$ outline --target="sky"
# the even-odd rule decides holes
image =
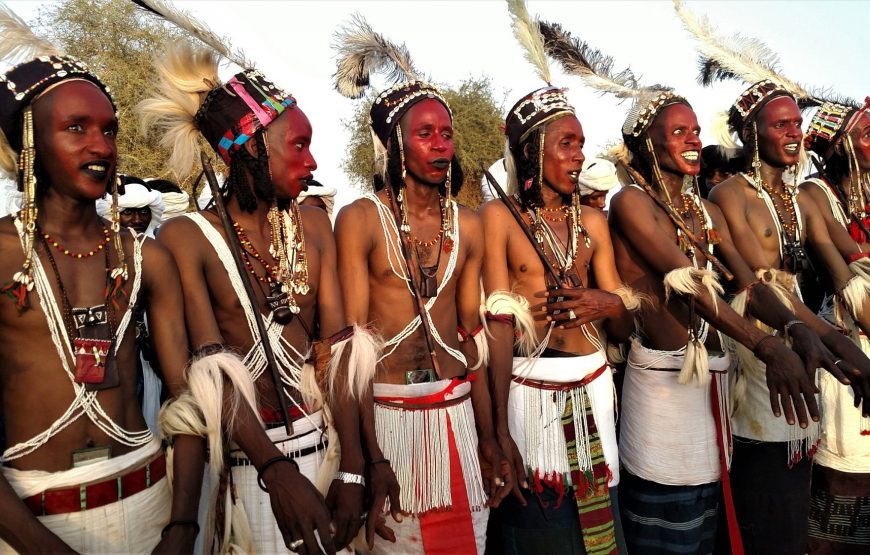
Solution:
[[[337,205],[342,206],[360,195],[340,168],[349,138],[341,122],[351,117],[356,103],[338,94],[332,86],[336,52],[332,47],[334,32],[359,12],[375,30],[396,43],[405,43],[417,67],[434,82],[455,86],[468,77],[488,76],[504,113],[523,95],[544,85],[525,58],[512,34],[506,2],[495,0],[410,0],[373,1],[304,0],[284,1],[187,0],[175,2],[244,52],[267,77],[294,95],[314,127],[312,151],[319,165],[314,178],[339,190]],[[809,87],[828,87],[841,94],[861,99],[870,94],[870,74],[862,69],[869,46],[866,25],[870,18],[870,1],[690,1],[683,3],[697,15],[707,15],[723,34],[741,33],[763,40],[780,58],[782,74]],[[575,35],[614,59],[614,69],[630,67],[643,84],[663,83],[673,87],[693,104],[702,128],[708,125],[715,112],[727,109],[746,86],[735,81],[704,88],[696,84],[697,56],[693,41],[677,19],[671,1],[527,1],[529,13],[560,24]],[[587,138],[586,156],[594,155],[616,139],[630,105],[588,90],[578,78],[565,75],[552,63],[554,85],[567,87]],[[46,1],[7,0],[7,6],[29,21]],[[378,75],[372,85],[379,90],[391,85]],[[226,78],[239,70],[233,65],[221,70]],[[702,139],[707,145],[712,137],[702,129]],[[122,127],[135,128],[135,122],[121,122]]]

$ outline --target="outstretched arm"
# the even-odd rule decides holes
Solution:
[[[213,310],[208,288],[205,253],[212,251],[196,225],[185,218],[178,218],[163,225],[159,240],[172,254],[179,269],[184,297],[185,318],[189,341],[195,353],[208,346],[225,344]],[[269,493],[273,511],[286,544],[302,538],[309,552],[317,552],[317,542],[313,530],[318,529],[321,542],[329,554],[335,552],[329,527],[330,517],[323,498],[311,482],[296,469],[295,465],[278,463],[269,465],[262,477]],[[231,436],[259,472],[267,460],[284,455],[269,439],[252,407],[246,402],[238,403],[235,412],[231,412],[232,402],[232,385],[225,379],[222,419]]]
[[[474,380],[471,384],[471,396],[479,438],[480,461],[484,474],[485,485],[492,506],[497,507],[512,490],[516,481],[513,467],[504,456],[494,435],[492,404],[487,373],[484,368],[474,373]],[[461,230],[463,242],[467,249],[467,254],[457,282],[457,308],[459,324],[464,330],[472,330],[481,325],[480,314],[480,280],[484,253],[483,226],[478,216],[463,208],[461,212]]]
[[[754,352],[768,367],[768,384],[771,395],[771,409],[777,417],[784,411],[789,424],[795,423],[795,410],[802,427],[808,424],[805,405],[813,418],[818,418],[818,410],[814,398],[815,387],[804,371],[804,367],[797,355],[778,340],[763,340],[769,337],[736,312],[717,295],[711,295],[705,288],[701,288],[695,298],[698,313],[720,331],[733,338]],[[611,204],[611,219],[625,241],[635,242],[634,249],[647,265],[664,277],[668,273],[691,265],[687,257],[678,247],[673,235],[673,225],[643,192],[633,189],[626,189],[617,194]]]
[[[189,357],[187,335],[184,323],[183,295],[178,270],[170,253],[161,245],[148,239],[143,247],[143,281],[147,302],[147,311],[149,330],[165,380],[172,396],[176,398],[187,389],[184,373]],[[205,456],[205,440],[200,437],[183,435],[172,438],[174,448],[171,522],[196,522],[197,518]],[[192,552],[196,537],[196,527],[189,525],[176,525],[171,527],[156,548],[154,552]]]
[[[369,271],[368,258],[374,246],[374,241],[370,233],[371,229],[377,229],[378,223],[367,221],[365,206],[358,201],[341,210],[336,221],[337,267],[345,314],[348,323],[364,326],[368,323],[369,305]],[[375,426],[373,396],[371,386],[359,403],[359,419],[361,424],[363,448],[368,457],[371,496],[366,523],[366,537],[369,548],[373,547],[375,534],[392,542],[396,541],[394,532],[387,525],[383,515],[385,503],[389,497],[391,517],[397,522],[402,522],[402,512],[399,496],[398,482],[377,441]]]

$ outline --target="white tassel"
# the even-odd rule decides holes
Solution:
[[[325,425],[326,423],[328,445],[322,461],[318,470],[314,481],[315,485],[324,497],[328,494],[328,490],[339,467],[341,460],[341,451],[339,439],[336,431],[331,411],[328,406],[324,406],[322,413]]]
[[[472,367],[468,369],[474,371],[488,366],[489,358],[489,350],[487,337],[485,331],[481,331],[472,337],[475,345],[478,359],[476,364]]]
[[[856,321],[860,319],[864,312],[864,304],[867,300],[870,292],[870,282],[862,276],[856,274],[849,280],[840,292],[844,302],[850,314]]]
[[[849,269],[854,275],[863,277],[865,279],[870,280],[870,258],[862,258],[848,264]]]
[[[223,465],[223,431],[231,436],[239,402],[247,402],[259,420],[255,388],[249,372],[238,356],[228,352],[220,352],[195,359],[191,362],[186,372],[188,391],[163,407],[158,418],[158,423],[164,437],[171,437],[177,434],[186,434],[206,437],[210,449],[209,465],[213,473],[220,473]],[[228,411],[223,407],[224,387],[224,379],[228,379],[232,387],[232,395]]]
[[[513,315],[515,328],[518,334],[515,344],[524,356],[529,356],[536,350],[538,343],[534,319],[531,313],[528,300],[523,296],[505,291],[494,291],[487,297],[485,305],[485,311],[496,315]],[[486,319],[484,317],[483,322],[487,333],[491,336]]]
[[[716,112],[711,120],[711,132],[714,142],[727,149],[737,149],[738,147],[736,134],[731,129],[728,122],[728,112],[722,111]]]
[[[795,293],[797,289],[797,281],[794,275],[782,270],[770,268],[757,270],[756,275],[760,281],[772,291],[780,302],[786,306],[789,310],[793,310],[793,301]],[[761,328],[768,330],[771,328]]]
[[[646,295],[626,285],[622,285],[612,292],[621,298],[626,309],[632,312],[639,310],[644,302],[649,302],[649,297]]]
[[[694,336],[694,334],[690,333],[690,339],[686,346],[686,350],[683,364],[677,382],[684,385],[695,379],[698,387],[703,387],[707,385],[710,376],[708,354],[705,345]]]
[[[663,281],[665,288],[666,301],[670,296],[672,292],[697,297],[701,297],[702,291],[706,291],[713,301],[714,313],[718,315],[718,307],[715,301],[717,296],[723,294],[724,290],[719,282],[715,273],[710,270],[688,266],[670,271],[666,274]]]
[[[379,335],[364,327],[354,325],[353,336],[332,345],[328,373],[328,390],[331,398],[335,398],[335,384],[336,378],[341,370],[346,367],[346,382],[347,392],[351,398],[360,399],[370,387],[375,375],[377,365],[383,346],[383,340]],[[348,345],[351,353],[347,356],[346,365],[342,363]]]

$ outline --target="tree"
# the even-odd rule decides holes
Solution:
[[[152,135],[144,138],[139,131],[138,120],[134,112],[135,105],[151,92],[156,80],[154,61],[162,52],[167,42],[181,37],[179,31],[145,14],[129,0],[68,0],[42,9],[37,20],[38,31],[63,51],[84,61],[109,87],[116,103],[120,125],[118,137],[119,172],[146,178],[162,176],[165,172],[164,162],[169,155],[158,144],[159,137]]]
[[[500,129],[503,124],[502,109],[495,100],[490,79],[486,77],[471,77],[461,83],[458,88],[441,88],[444,96],[451,108],[455,132],[456,151],[463,168],[465,176],[464,185],[457,199],[462,204],[476,210],[482,202],[480,182],[482,178],[481,165],[488,167],[503,155],[504,136]],[[370,190],[373,171],[373,152],[368,122],[368,114],[376,92],[371,92],[358,105],[352,118],[343,122],[351,137],[342,167],[351,180],[363,190]]]

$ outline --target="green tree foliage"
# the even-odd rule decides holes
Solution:
[[[162,52],[167,42],[180,36],[177,31],[145,14],[129,0],[66,0],[61,3],[51,5],[41,10],[37,23],[38,30],[64,51],[85,61],[111,89],[118,109],[120,128],[118,136],[119,171],[144,178],[163,176],[165,172],[164,163],[168,154],[158,146],[158,136],[142,137],[133,108],[151,92],[156,79],[154,61]]]
[[[486,77],[475,78],[471,77],[461,83],[458,88],[441,88],[451,108],[454,118],[456,150],[465,173],[465,181],[458,199],[460,203],[476,210],[482,201],[480,183],[482,176],[480,166],[488,167],[503,155],[504,136],[499,128],[503,125],[502,110],[495,100],[490,80]],[[345,127],[350,133],[351,137],[342,167],[354,183],[364,190],[370,190],[373,171],[373,152],[368,123],[368,115],[375,93],[370,93],[364,101],[360,101],[352,118],[344,122]]]

